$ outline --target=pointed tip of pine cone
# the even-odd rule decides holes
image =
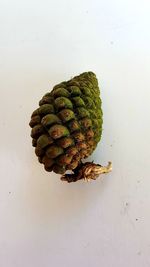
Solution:
[[[112,170],[112,163],[110,162],[108,162],[108,165],[104,167],[104,166],[90,162],[85,162],[87,163],[81,163],[81,165],[76,168],[73,172],[72,174],[64,174],[61,178],[62,181],[66,181],[70,183],[71,182],[75,182],[79,180],[83,179],[87,181],[94,180],[96,180],[100,174],[107,173],[111,172]]]

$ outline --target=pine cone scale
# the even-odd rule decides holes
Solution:
[[[61,83],[55,86],[52,91],[44,95],[42,99],[39,102],[39,108],[32,113],[31,120],[29,124],[32,129],[31,136],[33,139],[32,143],[35,148],[35,152],[38,157],[40,162],[44,164],[45,169],[48,171],[53,171],[57,173],[65,173],[66,170],[75,169],[80,163],[82,159],[88,157],[94,150],[101,137],[102,127],[102,115],[100,95],[98,84],[95,74],[91,72],[87,72],[75,77],[70,81]]]

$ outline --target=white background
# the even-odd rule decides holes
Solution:
[[[47,1],[29,0],[0,0],[0,148],[0,267],[112,267],[150,267],[150,261],[150,93],[150,2],[145,0],[97,0],[89,1],[51,0]],[[75,75],[88,70],[94,71],[98,76],[103,104],[104,119],[102,140],[92,157],[97,163],[106,164],[110,159],[113,163],[113,172],[98,180],[90,183],[80,182],[73,184],[62,183],[59,179],[59,175],[45,172],[42,166],[38,162],[31,145],[30,130],[28,125],[32,111],[37,107],[39,99],[57,83],[69,79]]]

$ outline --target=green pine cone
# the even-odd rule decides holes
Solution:
[[[102,130],[102,121],[103,123],[101,104],[100,93],[96,76],[93,72],[86,72],[66,82],[63,82],[55,86],[52,91],[44,95],[39,104],[39,108],[34,111],[31,117],[30,125],[32,129],[31,133],[32,143],[35,148],[35,152],[39,159],[39,163],[43,163],[46,171],[53,171],[56,173],[63,174],[68,170],[73,170],[79,167],[81,160],[92,154],[101,138]]]

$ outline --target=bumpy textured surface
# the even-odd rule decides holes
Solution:
[[[64,174],[68,170],[73,170],[78,167],[82,159],[88,157],[93,152],[101,138],[102,128],[102,114],[100,94],[98,82],[94,73],[90,72],[86,72],[66,82],[63,82],[55,86],[52,91],[44,95],[39,104],[39,108],[34,111],[31,117],[30,125],[32,129],[31,134],[32,140],[32,144],[35,148],[35,152],[38,158],[40,163],[43,163],[46,171],[53,171],[56,173]]]

